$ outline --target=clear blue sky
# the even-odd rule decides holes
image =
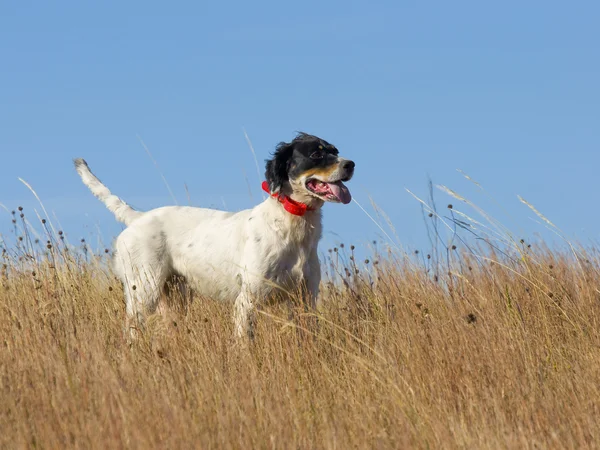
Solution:
[[[10,208],[23,205],[31,215],[38,203],[16,177],[29,181],[72,239],[102,234],[108,242],[121,228],[82,184],[72,167],[71,158],[83,156],[111,190],[142,210],[173,203],[160,176],[136,136],[143,138],[170,184],[180,204],[186,204],[185,182],[193,204],[238,210],[254,205],[261,196],[255,165],[241,129],[245,127],[253,143],[263,172],[263,161],[278,141],[291,139],[296,129],[316,134],[337,145],[343,155],[357,162],[356,177],[348,184],[356,199],[370,211],[369,194],[388,213],[403,246],[423,249],[426,243],[419,205],[404,189],[426,196],[428,177],[469,197],[527,236],[544,228],[529,219],[535,216],[515,198],[520,193],[572,237],[585,240],[598,238],[597,173],[600,166],[600,2],[419,2],[415,1],[345,2],[191,2],[115,1],[5,2],[0,7],[0,202]],[[355,204],[325,206],[326,240],[360,243],[376,238],[378,230]],[[483,185],[512,218],[503,218],[499,207],[484,197],[455,170],[460,168]],[[9,232],[10,217],[0,209],[0,231]],[[439,193],[440,206],[451,201]]]

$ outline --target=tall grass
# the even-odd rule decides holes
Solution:
[[[431,252],[407,255],[377,243],[368,259],[359,261],[352,246],[338,246],[325,254],[321,307],[316,318],[299,306],[266,305],[258,316],[256,339],[247,348],[233,339],[231,306],[195,297],[187,309],[173,308],[150,319],[146,330],[132,346],[123,338],[124,310],[122,289],[107,265],[110,253],[93,253],[86,243],[68,244],[64,234],[43,222],[35,233],[21,210],[13,213],[14,241],[3,243],[0,278],[0,448],[416,448],[593,448],[600,438],[600,263],[597,250],[552,249],[512,238],[492,222],[478,225],[478,239],[460,236],[461,229],[470,234],[475,221],[450,208],[444,216],[426,205],[424,211],[432,239]],[[451,239],[442,239],[443,229],[450,230]]]

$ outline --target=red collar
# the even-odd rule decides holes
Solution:
[[[285,195],[276,193],[270,193],[268,182],[264,181],[262,183],[262,189],[272,197],[279,201],[283,206],[286,211],[294,215],[299,216],[303,216],[306,211],[314,211],[314,209],[303,203],[292,200],[291,198]]]

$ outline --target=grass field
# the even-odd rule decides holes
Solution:
[[[329,250],[323,262],[329,275],[322,285],[322,304],[317,318],[297,306],[266,306],[259,314],[255,341],[246,348],[233,339],[231,306],[196,297],[188,306],[150,319],[146,330],[132,346],[123,339],[124,309],[122,289],[107,267],[108,254],[92,255],[85,245],[69,246],[45,223],[39,243],[16,211],[14,244],[5,244],[0,277],[0,448],[338,448],[594,448],[600,440],[600,262],[596,249],[547,248],[541,243],[520,242],[505,235],[493,243],[487,238],[475,249],[458,239],[436,246],[431,253],[407,254],[376,244],[368,261],[355,261],[350,245]]]

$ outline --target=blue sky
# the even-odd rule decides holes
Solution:
[[[545,229],[530,219],[536,217],[515,196],[520,193],[572,237],[586,241],[598,239],[597,172],[600,162],[600,26],[599,2],[426,2],[406,1],[364,2],[115,2],[20,2],[2,2],[0,9],[0,202],[10,209],[22,204],[30,216],[37,202],[17,177],[22,177],[32,185],[72,239],[101,235],[108,242],[121,228],[79,180],[71,165],[72,157],[83,157],[111,190],[142,210],[173,203],[160,175],[137,138],[144,140],[181,205],[187,203],[185,182],[193,204],[239,210],[253,205],[262,198],[255,164],[242,132],[244,127],[254,145],[261,166],[278,141],[292,139],[295,129],[314,133],[337,145],[343,155],[356,161],[356,175],[349,185],[354,196],[371,214],[370,195],[387,214],[394,225],[401,244],[409,248],[427,247],[419,204],[404,189],[426,197],[428,177],[465,195],[527,238]],[[340,240],[358,244],[379,238],[377,226],[354,204],[325,206],[325,246]],[[488,199],[455,170],[460,168],[482,184],[497,203]],[[0,231],[10,234],[10,217],[0,208]],[[440,192],[437,196],[440,205],[452,204],[469,211]]]

